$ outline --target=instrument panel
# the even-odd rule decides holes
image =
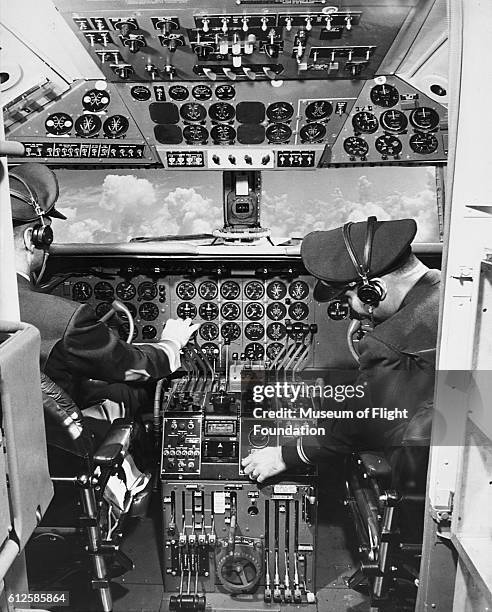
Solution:
[[[286,343],[299,343],[313,339],[313,348],[307,367],[328,367],[336,360],[351,366],[345,342],[346,323],[335,324],[326,316],[326,305],[317,303],[313,298],[315,280],[300,269],[289,273],[272,273],[259,278],[251,271],[219,276],[215,268],[194,278],[171,274],[162,277],[143,273],[127,276],[123,270],[105,269],[103,276],[79,273],[65,277],[52,292],[64,297],[91,305],[100,319],[111,309],[111,302],[116,298],[127,307],[134,318],[135,326],[133,342],[152,342],[158,340],[165,321],[169,318],[190,318],[201,325],[197,335],[198,343],[211,359],[215,360],[217,367],[235,360],[274,360]],[[126,341],[130,327],[124,315],[119,313],[107,322]]]

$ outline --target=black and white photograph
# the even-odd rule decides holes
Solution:
[[[479,0],[5,0],[0,13],[0,611],[9,612],[485,612],[492,609],[492,126],[488,116],[492,90],[492,64],[487,42],[492,32],[492,3]]]

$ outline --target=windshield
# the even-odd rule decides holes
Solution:
[[[57,208],[67,216],[68,221],[52,220],[57,243],[97,243],[126,242],[138,236],[186,235],[210,233],[223,225],[222,206],[222,174],[218,172],[186,172],[163,170],[84,170],[56,170],[61,192]],[[357,168],[333,168],[309,172],[262,172],[261,225],[271,229],[273,238],[302,237],[310,231],[328,229],[342,225],[348,220],[357,221],[366,219],[368,215],[376,215],[379,220],[414,217],[418,224],[417,242],[439,242],[439,231],[435,167],[363,167]]]

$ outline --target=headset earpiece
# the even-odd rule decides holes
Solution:
[[[32,228],[32,235],[31,240],[35,247],[40,249],[47,250],[53,241],[53,231],[51,227],[47,225],[45,225],[41,217],[42,224],[38,224]]]
[[[361,285],[357,291],[357,295],[361,302],[372,307],[377,307],[382,300],[386,297],[387,290],[386,285],[382,279],[371,279]]]

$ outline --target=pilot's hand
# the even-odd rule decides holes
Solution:
[[[256,480],[260,483],[266,479],[274,476],[287,469],[282,457],[281,446],[259,449],[242,460],[242,464],[244,471],[251,479]]]
[[[179,349],[186,345],[193,333],[199,328],[199,324],[192,324],[191,319],[168,319],[162,331],[160,339],[161,341],[166,340],[170,341],[177,345]]]

